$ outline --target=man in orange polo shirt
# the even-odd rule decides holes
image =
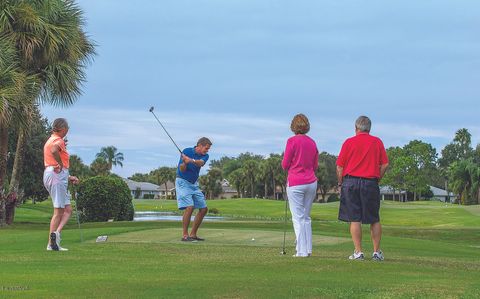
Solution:
[[[47,141],[44,146],[44,161],[45,169],[43,179],[44,185],[51,197],[54,208],[54,213],[51,220],[50,227],[49,242],[46,250],[63,251],[69,250],[60,246],[60,234],[64,226],[68,221],[72,212],[70,201],[70,196],[68,192],[68,182],[75,184],[80,183],[77,177],[69,175],[69,155],[67,151],[65,142],[63,138],[67,135],[69,128],[67,121],[63,118],[58,118],[53,122],[52,129],[52,135]]]
[[[337,160],[337,177],[339,186],[341,186],[341,196],[338,220],[350,222],[350,231],[355,248],[354,253],[348,258],[352,260],[364,260],[364,255],[362,249],[362,231],[361,224],[370,224],[370,228],[374,251],[371,258],[376,261],[382,261],[384,257],[380,247],[380,242],[382,233],[379,214],[380,202],[379,182],[385,173],[388,166],[388,158],[382,141],[378,138],[369,134],[371,127],[371,122],[369,118],[365,116],[361,116],[356,120],[355,127],[355,136],[347,139],[342,146],[340,153]]]

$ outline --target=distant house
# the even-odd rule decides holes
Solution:
[[[145,182],[137,182],[132,180],[126,179],[124,179],[128,186],[133,198],[136,198],[143,199],[146,194],[148,198],[150,194],[151,198],[159,198],[160,194],[160,187],[157,185],[151,183]]]
[[[380,189],[380,195],[382,200],[392,200],[397,201],[404,202],[408,201],[407,195],[407,191],[403,190],[394,189],[390,186],[381,186]]]
[[[380,186],[380,192],[382,200],[392,200],[404,202],[409,201],[407,191],[403,190],[395,190],[389,186]],[[449,202],[456,198],[455,194],[450,192],[449,194],[444,190],[433,186],[429,186],[429,187],[433,195],[434,196],[430,199],[445,202]]]
[[[443,202],[449,202],[453,201],[456,197],[456,196],[453,192],[447,193],[447,191],[433,186],[429,186],[433,194],[433,196],[432,200],[435,200]]]
[[[222,193],[218,196],[221,198],[230,199],[228,198],[233,198],[237,196],[238,196],[237,190],[232,186],[230,184],[228,180],[227,179],[223,179],[221,183],[222,189]]]
[[[173,182],[169,181],[168,180],[166,188],[164,183],[159,186],[160,195],[160,198],[164,198],[168,197],[169,198],[174,199],[176,193],[175,189],[175,185]]]

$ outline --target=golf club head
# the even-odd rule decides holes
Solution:
[[[279,253],[282,255],[286,255],[286,251],[284,250]]]
[[[154,108],[153,105],[149,110],[149,112],[153,112]]]

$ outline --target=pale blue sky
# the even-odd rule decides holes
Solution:
[[[84,93],[73,107],[66,109],[42,107],[47,118],[66,117],[70,120],[69,149],[89,164],[102,146],[115,145],[125,156],[124,166],[113,171],[125,177],[137,172],[146,172],[160,166],[175,166],[177,161],[177,152],[147,109],[153,105],[157,114],[181,148],[191,146],[201,136],[212,137],[211,157],[234,156],[247,151],[266,155],[272,152],[281,153],[290,134],[289,126],[292,116],[302,111],[311,119],[311,135],[321,150],[337,154],[344,139],[352,135],[354,121],[361,113],[371,117],[373,124],[372,133],[382,138],[386,146],[403,145],[412,139],[420,139],[435,146],[438,152],[452,139],[456,130],[465,126],[472,133],[475,146],[480,140],[479,108],[480,52],[480,1],[407,0],[397,1],[309,1],[211,0],[171,1],[80,0],[79,4],[84,9],[88,33],[98,44],[96,60],[88,69],[88,81],[84,86]]]

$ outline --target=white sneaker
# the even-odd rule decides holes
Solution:
[[[349,260],[364,260],[364,256],[363,252],[355,252],[355,250],[353,254],[349,256]]]
[[[60,246],[56,247],[59,249],[57,250],[53,249],[51,245],[49,244],[48,243],[46,250],[49,251],[68,251],[68,249],[66,248],[64,248]]]
[[[382,261],[384,260],[384,256],[382,251],[380,250],[377,252],[373,252],[372,256],[372,260],[375,261]]]

